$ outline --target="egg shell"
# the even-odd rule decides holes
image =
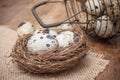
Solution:
[[[41,33],[49,34],[53,36],[54,37],[56,37],[58,35],[57,31],[50,29],[37,29],[33,34],[33,35]]]
[[[86,17],[86,13],[81,13],[81,15],[82,15],[80,20],[79,21],[83,23],[86,23],[86,24],[80,24],[80,28],[85,31],[93,31],[95,27],[95,21],[93,21],[94,19],[94,17],[88,14],[87,15]],[[85,22],[90,21],[88,24],[87,23]],[[87,16],[88,16],[88,17],[87,18]]]
[[[82,24],[80,27],[83,29],[81,30],[88,31],[93,31],[95,27],[95,21],[91,21],[87,24],[86,22],[86,24]]]
[[[112,35],[113,27],[114,29],[113,22],[108,19],[111,19],[107,16],[105,15],[101,17],[100,17],[97,19],[95,31],[98,36],[102,38],[107,38]]]
[[[64,34],[60,34],[55,38],[57,39],[59,44],[59,48],[63,48],[69,46],[69,39],[67,38],[66,37]]]
[[[63,30],[72,30],[70,31],[74,30],[72,25],[68,23],[69,24],[63,24],[59,27]]]
[[[21,36],[25,34],[31,34],[35,31],[35,27],[29,22],[21,22],[23,23],[19,24],[17,31],[18,35]]]
[[[72,44],[74,41],[73,37],[74,39],[74,34],[76,34],[71,31],[64,31],[60,33],[66,36],[66,39],[67,37]]]
[[[104,9],[104,5],[102,4],[101,0],[87,0],[85,4],[87,9],[87,13],[92,15],[99,16],[101,15]]]
[[[109,2],[106,2],[107,6],[106,4],[107,14],[111,19],[116,20],[120,18],[120,4],[117,4],[120,3],[120,2],[119,0],[114,0],[110,2],[110,0],[106,0]],[[112,2],[112,3],[111,4],[111,2]],[[119,1],[119,2],[118,2],[118,1]]]
[[[52,36],[48,34],[39,33],[41,34],[37,34],[32,36],[31,37],[28,41],[27,46],[28,50],[32,52],[45,51],[53,50],[58,48],[58,41]]]
[[[78,35],[73,32],[69,31],[64,31],[60,33],[56,38],[58,41],[60,49],[61,48],[62,48],[69,46],[71,44],[78,42],[79,38]]]

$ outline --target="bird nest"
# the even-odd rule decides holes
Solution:
[[[62,71],[70,68],[74,66],[78,63],[79,63],[82,58],[84,57],[87,52],[86,42],[85,44],[83,34],[79,33],[79,41],[77,43],[67,47],[63,48],[59,48],[55,50],[43,52],[38,52],[36,53],[28,51],[27,46],[26,48],[27,44],[27,43],[29,39],[32,35],[32,34],[25,35],[21,37],[19,37],[14,46],[12,51],[11,56],[12,57],[14,62],[15,62],[21,67],[30,72],[35,73],[52,73]]]

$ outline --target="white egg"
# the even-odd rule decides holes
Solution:
[[[79,38],[78,35],[70,31],[63,31],[65,32],[61,32],[56,38],[58,41],[60,49],[61,48],[63,48],[69,46],[71,44],[78,42]]]
[[[69,24],[63,24],[59,27],[63,30],[73,30],[73,26],[72,25],[68,23]]]
[[[116,20],[114,19],[119,19],[120,17],[120,3],[119,5],[120,1],[120,0],[116,0],[110,1],[112,0],[108,0],[104,2],[106,2],[106,5],[107,13],[110,18]],[[119,1],[119,2],[118,3],[118,1]]]
[[[34,32],[35,28],[30,22],[21,22],[23,23],[19,24],[17,31],[18,35],[21,36],[25,34],[32,34]]]
[[[102,4],[101,0],[87,0],[85,4],[87,9],[88,14],[95,15],[96,16],[100,16],[104,9],[104,5]]]
[[[69,46],[69,41],[68,37],[67,39],[65,35],[61,34],[60,34],[56,37],[57,41],[58,39],[59,47],[62,48]]]
[[[53,36],[54,37],[55,37],[59,34],[54,30],[48,29],[37,29],[33,34],[33,35],[41,33],[49,34]]]
[[[110,18],[109,17],[105,15],[105,16],[100,17],[97,19],[95,31],[98,36],[102,38],[107,38],[112,35],[113,27],[114,29],[113,22],[109,20]]]
[[[52,36],[48,34],[47,34],[39,33],[41,34],[37,34],[32,36],[31,37],[28,41],[27,46],[28,50],[32,52],[44,51],[49,50],[47,51],[52,50],[59,48],[58,47],[58,41]]]

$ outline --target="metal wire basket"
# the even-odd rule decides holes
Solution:
[[[53,0],[55,1],[51,0],[44,0],[44,1],[37,4],[33,6],[32,11],[33,14],[36,19],[43,28],[49,28],[59,26],[62,24],[70,23],[73,26],[81,27],[81,29],[87,33],[87,34],[101,37],[102,38],[107,38],[113,36],[117,36],[115,35],[119,36],[120,30],[120,1],[118,0]],[[66,13],[68,18],[62,21],[55,23],[50,24],[46,24],[42,21],[40,17],[36,11],[36,7],[37,8],[40,6],[50,4],[52,3],[64,3],[65,9],[66,9]]]

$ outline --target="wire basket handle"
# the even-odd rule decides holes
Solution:
[[[45,24],[38,15],[36,11],[36,7],[37,9],[38,7],[46,4],[49,3],[49,0],[45,0],[41,2],[40,2],[32,7],[32,12],[34,16],[38,22],[43,28],[47,28],[54,27],[58,26],[64,23],[66,20],[63,21],[50,24]]]

